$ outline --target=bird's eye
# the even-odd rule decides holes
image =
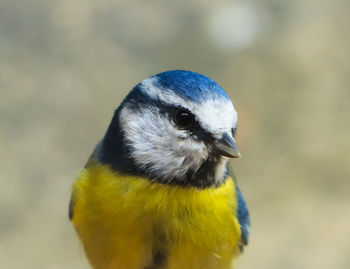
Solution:
[[[180,128],[186,128],[190,126],[194,123],[194,116],[190,113],[184,110],[180,110],[176,112],[174,116],[174,121],[176,125]]]

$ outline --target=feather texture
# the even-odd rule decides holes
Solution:
[[[74,212],[73,221],[91,263],[95,269],[142,269],[153,264],[155,253],[159,256],[165,257],[165,263],[163,268],[171,269],[230,268],[233,257],[239,253],[239,243],[241,236],[240,224],[237,218],[237,200],[235,184],[231,178],[227,178],[226,182],[218,188],[198,189],[154,183],[142,178],[118,175],[107,167],[91,160],[88,165],[81,173],[75,183],[73,188],[74,200]]]

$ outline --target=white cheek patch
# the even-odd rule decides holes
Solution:
[[[149,108],[136,112],[127,107],[121,110],[120,119],[121,125],[125,133],[126,142],[133,148],[131,155],[142,168],[149,169],[154,176],[170,180],[174,177],[181,178],[190,170],[197,171],[203,163],[208,157],[209,152],[203,142],[197,142],[188,137],[187,131],[179,130],[170,122],[168,118],[161,116],[157,108]]]

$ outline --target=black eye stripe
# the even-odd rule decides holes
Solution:
[[[203,129],[198,120],[193,113],[192,113],[186,108],[180,106],[170,105],[158,99],[154,100],[153,98],[152,102],[142,105],[152,106],[156,106],[159,110],[159,111],[162,115],[166,115],[169,119],[169,120],[175,124],[174,119],[174,114],[178,111],[184,111],[192,115],[193,115],[194,120],[190,127],[182,128],[182,129],[188,131],[190,136],[209,144],[213,142],[215,140],[211,133],[206,131],[207,130]]]
[[[190,112],[187,108],[170,105],[166,104],[162,102],[158,102],[156,106],[160,109],[160,113],[168,115],[170,119],[171,120],[175,123],[176,119],[176,115],[179,113],[188,114],[191,118],[193,122],[192,121],[191,127],[194,128],[192,127],[200,128],[200,125],[196,118],[194,114]]]

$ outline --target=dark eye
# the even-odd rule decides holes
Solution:
[[[194,116],[190,113],[184,110],[180,110],[176,112],[174,116],[174,121],[177,126],[181,128],[186,128],[190,126],[194,123]]]

